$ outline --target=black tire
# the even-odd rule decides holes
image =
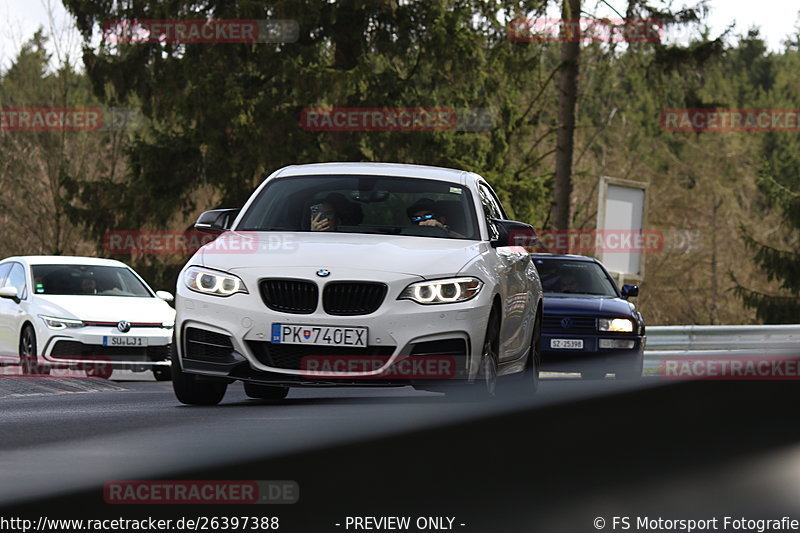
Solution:
[[[39,363],[37,351],[37,342],[34,327],[27,323],[23,328],[20,335],[19,350],[20,365],[23,375],[50,375],[50,370],[49,366]]]
[[[173,389],[177,399],[183,404],[192,405],[201,405],[208,406],[218,404],[224,397],[227,387],[227,383],[210,381],[199,381],[195,375],[184,373],[181,369],[176,348],[173,341],[170,355],[172,364],[171,370]]]
[[[481,383],[483,395],[490,397],[494,397],[497,391],[499,348],[500,326],[500,318],[498,313],[493,308],[488,321],[486,334],[484,340],[481,363],[481,370],[479,376]]]
[[[248,397],[256,399],[277,400],[282,400],[288,395],[289,387],[263,385],[259,385],[250,383],[244,383],[244,389],[245,393]]]
[[[540,349],[542,321],[541,310],[538,311],[531,343],[531,351],[525,372],[525,381],[530,393],[534,394],[538,391],[541,365],[541,354]]]
[[[492,398],[496,395],[497,377],[497,356],[499,348],[500,320],[498,314],[494,308],[490,315],[485,336],[478,375],[473,383],[461,380],[453,380],[441,383],[440,388],[434,388],[434,384],[429,384],[425,390],[432,390],[436,392],[443,392],[449,399],[460,402],[481,401]],[[491,349],[488,350],[489,359],[487,359],[487,347]]]
[[[153,375],[156,381],[170,381],[172,378],[171,368],[166,366],[156,366],[152,368]]]

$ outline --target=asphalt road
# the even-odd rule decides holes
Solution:
[[[122,381],[107,383],[85,382],[83,387],[99,391],[0,398],[0,515],[111,516],[273,514],[281,517],[284,531],[341,531],[346,515],[431,515],[456,517],[461,531],[597,532],[593,519],[603,517],[607,532],[614,517],[708,518],[734,514],[752,518],[778,518],[800,511],[800,431],[795,410],[800,384],[790,382],[663,382],[654,378],[635,383],[544,380],[538,397],[486,402],[459,401],[409,389],[296,389],[283,404],[247,399],[238,385],[231,388],[223,404],[213,408],[181,406],[173,399],[169,383]],[[102,484],[119,479],[294,480],[300,485],[300,501],[293,505],[258,506],[258,512],[237,506],[137,506],[104,504]]]
[[[641,387],[644,383],[584,382],[574,379],[542,380],[540,392],[535,398],[512,398],[486,402],[451,399],[439,394],[404,388],[351,388],[293,389],[283,403],[247,399],[240,384],[231,385],[222,404],[216,407],[188,407],[176,402],[169,382],[130,381],[149,378],[147,374],[124,374],[117,380],[4,378],[0,390],[14,389],[14,395],[0,399],[0,469],[3,481],[0,485],[0,505],[103,485],[107,480],[160,476],[259,457],[272,456],[400,433],[509,412],[525,407],[559,403]]]

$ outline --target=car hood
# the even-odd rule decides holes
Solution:
[[[309,232],[280,233],[274,232],[229,232],[222,235],[215,241],[201,248],[194,260],[200,259],[202,266],[231,271],[244,268],[268,267],[273,268],[292,268],[297,267],[334,269],[343,268],[407,274],[430,278],[457,274],[469,262],[481,253],[488,246],[480,241],[385,235]]]
[[[620,298],[608,298],[593,296],[563,296],[545,295],[544,300],[544,314],[576,314],[594,316],[610,316],[631,317],[635,316],[635,306],[631,303]]]
[[[92,295],[35,295],[36,303],[36,313],[59,318],[73,318],[85,321],[108,322],[117,322],[123,320],[130,322],[170,322],[174,320],[175,310],[164,301],[158,298],[107,296]]]

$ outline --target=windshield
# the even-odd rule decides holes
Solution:
[[[83,265],[33,265],[32,269],[35,294],[50,295],[89,295],[135,297],[153,297],[145,285],[129,269],[122,267]]]
[[[535,258],[534,263],[540,275],[544,294],[562,293],[567,294],[582,294],[600,296],[615,297],[619,296],[614,285],[602,267],[594,262],[559,259],[551,259]]]
[[[338,176],[307,176],[279,178],[271,182],[263,189],[244,215],[236,230],[243,231],[325,231],[353,233],[369,233],[479,240],[479,232],[472,199],[468,189],[455,183],[415,178],[397,178],[377,176]]]

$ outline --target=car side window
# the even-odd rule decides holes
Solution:
[[[490,219],[501,219],[505,218],[502,210],[494,194],[488,187],[483,184],[479,184],[479,190],[480,198],[490,235],[490,241],[498,238],[499,234],[495,225]]]
[[[4,287],[6,283],[4,283],[9,271],[10,271],[12,264],[13,263],[3,263],[5,264],[0,264],[0,287]]]
[[[16,288],[18,296],[22,299],[26,299],[27,294],[26,287],[26,283],[23,265],[17,263],[13,263],[3,286],[7,287],[11,286]]]

